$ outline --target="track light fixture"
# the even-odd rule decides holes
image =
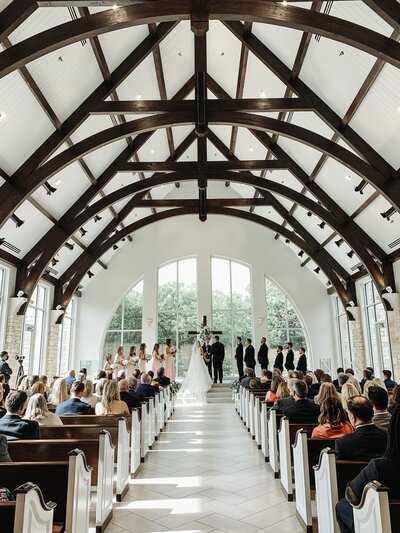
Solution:
[[[290,244],[290,240],[288,239],[286,239],[285,242],[288,246]]]
[[[21,220],[16,214],[12,214],[14,215],[11,215],[11,219],[15,224],[17,228],[21,227],[24,223],[26,221]]]
[[[95,223],[101,220],[103,218],[98,215],[95,215],[94,220]]]
[[[298,253],[299,258],[300,257],[303,257],[304,253],[303,249],[302,251],[301,249]]]
[[[379,214],[385,219],[389,221],[390,221],[390,218],[396,211],[394,207],[391,207],[386,211]]]
[[[56,192],[58,190],[48,182],[47,181],[43,183],[43,187],[45,188],[47,195],[51,195],[51,194]]]
[[[117,250],[118,249],[118,245],[116,244],[113,245],[113,250]]]
[[[308,217],[311,217],[312,216],[312,212],[310,211],[308,211],[307,214]]]
[[[71,251],[74,249],[74,243],[70,244],[72,243],[67,242],[63,245],[66,247]]]
[[[90,279],[95,276],[94,275],[90,270],[87,272],[87,274],[89,278]]]
[[[0,238],[0,246],[4,244],[5,240],[5,238]]]
[[[56,266],[59,262],[59,260],[58,259],[54,257],[51,262],[51,264],[53,267]]]
[[[80,233],[83,238],[86,234],[87,232],[87,230],[85,230],[82,226],[79,230]]]
[[[326,286],[329,287],[333,284],[331,282],[329,279],[326,283]]]
[[[339,247],[343,244],[344,241],[341,237],[339,240],[335,241],[336,246]]]
[[[347,254],[348,257],[351,258],[352,258],[354,254],[354,250],[350,250]]]
[[[323,220],[318,226],[322,229],[324,229],[324,228],[326,224]]]
[[[359,184],[359,185],[355,187],[354,191],[356,192],[360,192],[358,193],[363,194],[363,191],[366,186],[367,186],[367,182],[364,180],[362,180]]]
[[[126,240],[124,236],[121,240],[122,242],[126,242],[124,241]]]
[[[319,266],[315,268],[314,271],[316,274],[319,274],[320,270],[320,267]]]

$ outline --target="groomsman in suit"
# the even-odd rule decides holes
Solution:
[[[307,373],[307,359],[305,353],[305,348],[301,347],[299,350],[299,358],[296,370],[301,371],[305,374]]]
[[[294,358],[293,345],[290,341],[287,344],[287,352],[286,356],[285,365],[284,365],[287,371],[293,370],[295,369],[294,362]]]
[[[235,356],[238,370],[239,378],[240,378],[244,375],[243,366],[243,348],[242,339],[239,335],[236,339],[237,344]]]
[[[268,368],[269,363],[268,356],[268,347],[266,343],[266,338],[262,336],[260,343],[260,347],[258,353],[258,362],[260,363],[262,371],[263,370],[267,370]]]
[[[225,355],[225,348],[223,344],[219,341],[219,337],[217,334],[215,337],[215,341],[212,346],[211,353],[214,372],[214,383],[217,383],[218,378],[221,384],[223,380],[223,363]]]
[[[255,376],[255,368],[256,364],[255,355],[255,350],[253,346],[252,345],[252,340],[248,338],[246,341],[245,356],[244,358],[246,366],[253,369]]]
[[[204,344],[202,348],[204,361],[208,369],[209,374],[212,379],[212,357],[211,353],[212,351],[212,347],[209,343],[209,339],[206,339]]]
[[[277,353],[273,367],[279,369],[282,373],[283,371],[283,352],[282,354],[283,347],[280,345],[278,345],[276,349]]]

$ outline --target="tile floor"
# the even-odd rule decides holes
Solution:
[[[272,533],[277,531],[277,526],[284,529],[285,533],[300,533],[302,530],[295,516],[295,504],[286,502],[279,486],[279,480],[274,480],[269,468],[235,412],[233,404],[208,404],[202,407],[178,406],[173,417],[165,428],[136,479],[132,480],[129,492],[122,503],[115,504],[113,519],[105,533],[135,533],[173,531],[192,533]]]

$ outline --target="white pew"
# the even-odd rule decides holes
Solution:
[[[260,397],[255,395],[254,400],[254,432],[255,440],[258,446],[258,449],[261,449],[261,422],[260,401]]]
[[[146,402],[142,402],[141,413],[141,446],[140,444],[141,452],[141,462],[144,462],[147,456],[149,448],[148,445],[148,407]]]
[[[254,439],[255,431],[254,410],[255,397],[254,396],[249,390],[248,393],[248,399],[249,419],[249,431],[253,439]]]
[[[339,533],[339,527],[336,520],[335,509],[338,499],[338,492],[336,470],[336,455],[334,450],[327,448],[321,452],[320,456],[319,463],[313,467],[315,475],[317,511],[319,533]]]
[[[277,415],[276,411],[271,409],[268,415],[268,436],[269,458],[269,463],[275,478],[279,478],[279,458],[277,436]]]
[[[160,393],[156,393],[154,400],[154,414],[153,421],[154,427],[153,432],[154,430],[154,436],[155,440],[158,440],[159,430],[159,419],[158,421],[159,413],[160,397]]]
[[[155,398],[153,397],[148,399],[148,405],[148,444],[150,449],[151,449],[155,441]]]
[[[52,533],[54,508],[57,506],[52,501],[46,504],[43,499],[42,493],[38,487],[32,483],[26,483],[15,490],[16,496],[16,501],[14,525],[14,533]]]
[[[116,501],[121,502],[129,487],[129,482],[130,464],[129,460],[130,446],[130,433],[128,429],[127,421],[124,417],[120,417],[118,424],[118,435],[117,458],[117,467],[116,490]]]
[[[165,389],[161,391],[160,392],[158,407],[158,434],[163,430],[164,426],[164,422],[165,394]]]
[[[261,449],[264,456],[266,463],[269,459],[268,438],[268,429],[267,410],[267,406],[266,402],[261,402],[261,426],[260,430],[261,434]]]
[[[281,420],[280,428],[278,432],[279,450],[280,476],[282,490],[289,501],[293,501],[293,493],[292,470],[292,464],[290,442],[289,419],[284,416]]]
[[[306,531],[312,531],[312,516],[310,492],[309,464],[307,452],[307,432],[303,430],[298,430],[296,436],[295,443],[293,446],[293,456],[295,481],[296,499],[296,508],[297,516],[303,527]]]
[[[388,489],[375,481],[366,485],[363,492],[360,504],[357,506],[353,506],[354,525],[355,533],[388,533],[392,531],[391,524],[389,505]],[[399,524],[396,524],[395,532]]]
[[[78,448],[69,453],[68,489],[67,496],[65,533],[88,533],[89,529],[90,499],[91,476],[92,468],[87,465],[85,455]]]
[[[96,532],[100,533],[105,530],[113,515],[113,487],[114,465],[114,448],[110,433],[106,430],[101,430],[99,437],[99,454],[98,479],[96,505]]]
[[[138,410],[134,409],[132,411],[131,438],[131,445],[130,468],[130,473],[133,478],[135,476],[140,466],[141,460],[141,427],[139,419],[139,414]]]

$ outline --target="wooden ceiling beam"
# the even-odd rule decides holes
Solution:
[[[36,0],[14,0],[0,12],[0,42],[2,42],[32,14],[38,7]]]
[[[166,171],[183,172],[197,172],[198,162],[187,161],[179,162],[172,160],[171,161],[155,162],[145,162],[135,163],[129,162],[120,164],[117,172],[162,172]],[[286,165],[277,160],[272,160],[268,161],[264,160],[237,160],[235,161],[215,161],[208,163],[207,170],[213,172],[231,170],[245,170],[256,171],[266,169],[272,170],[281,169],[287,169]]]
[[[400,32],[400,4],[395,0],[364,0],[364,3],[377,14],[382,18],[398,32]]]

